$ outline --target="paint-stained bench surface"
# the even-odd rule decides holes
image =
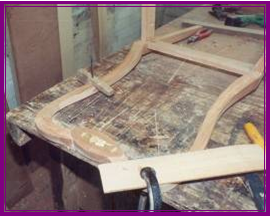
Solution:
[[[152,53],[143,57],[137,67],[127,76],[112,86],[115,91],[114,96],[109,98],[100,93],[94,95],[84,100],[67,107],[57,114],[56,118],[61,124],[74,125],[82,125],[87,127],[100,129],[110,134],[118,141],[125,144],[124,152],[129,159],[144,158],[160,155],[165,155],[188,151],[194,139],[207,111],[218,96],[236,77],[215,70],[154,53]],[[249,192],[244,184],[243,177],[239,177],[219,179],[180,185],[172,190],[163,194],[163,201],[177,209],[256,209]],[[219,121],[212,135],[208,148],[245,143],[250,143],[243,129],[243,125],[246,120],[253,121],[263,135],[264,131],[264,81],[256,91],[229,109]],[[180,43],[194,49],[207,52],[229,58],[255,64],[265,49],[263,40],[240,36],[231,36],[214,32],[212,36],[194,44],[187,45],[185,41]],[[37,96],[32,100],[9,113],[7,121],[15,127],[14,133],[18,132],[18,128],[40,137],[34,124],[35,116],[42,108],[52,101],[82,85],[82,75],[78,75],[68,79]],[[127,51],[123,50],[109,57],[99,66],[95,67],[95,74],[100,75],[122,61]],[[159,34],[180,28],[180,18],[158,30]],[[97,165],[89,158],[83,158],[71,149],[69,153],[95,166]],[[184,18],[194,18],[193,13],[197,13],[196,9]],[[205,16],[209,16],[205,9],[200,9]],[[209,22],[218,22],[208,17]]]

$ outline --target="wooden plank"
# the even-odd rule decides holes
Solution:
[[[143,41],[147,41],[153,39],[155,35],[155,4],[143,4],[142,7],[142,13],[141,18],[142,22],[141,27],[141,38]]]
[[[227,58],[205,52],[193,50],[182,46],[167,44],[169,43],[159,42],[148,42],[148,43],[147,47],[152,50],[160,53],[169,55],[178,58],[182,59],[210,67],[223,70],[227,72],[231,73],[235,75],[243,75],[248,73],[253,69],[253,65],[248,63],[246,63],[232,59]]]
[[[10,38],[12,46],[12,50],[16,72],[20,97],[22,103],[27,101],[43,91],[51,87],[62,80],[61,56],[60,53],[59,36],[57,16],[57,7],[15,7],[7,7],[8,18],[8,22],[10,33]],[[51,4],[50,6],[55,6],[57,5]]]
[[[67,78],[72,76],[75,75],[76,71],[74,59],[74,48],[73,29],[72,8],[73,7],[57,7],[58,20],[59,32],[60,41],[61,55],[62,69],[62,73],[63,79],[67,79]],[[72,6],[69,4],[61,4],[57,6]]]
[[[185,39],[196,33],[196,32],[202,28],[201,26],[193,26],[186,28],[171,32],[170,33],[155,37],[155,41],[160,41],[172,43],[175,43]]]
[[[106,57],[108,53],[107,50],[107,9],[106,4],[93,4],[91,8],[90,7],[91,13],[91,21],[94,37],[94,42],[96,59],[99,63],[102,59],[102,58]]]
[[[186,182],[200,180],[244,173],[264,170],[264,151],[259,146],[253,145],[235,145],[237,146],[232,146],[193,152],[149,158],[147,159],[143,159],[111,163],[97,166],[100,171],[104,193],[109,193],[146,188],[146,184],[140,176],[141,169],[145,167],[152,167],[156,172],[159,184],[164,184],[182,182]]]
[[[197,21],[190,19],[183,19],[181,20],[183,28],[184,27],[188,27],[192,26],[197,25],[214,30],[214,32],[223,33],[223,34],[240,35],[245,35],[251,37],[259,38],[260,39],[264,39],[264,29],[259,30],[255,29],[244,28],[227,26],[209,23],[207,22]]]
[[[183,62],[153,53],[142,58],[141,63],[124,79],[113,86],[119,92],[112,98],[107,98],[99,93],[85,99],[62,110],[54,117],[54,121],[66,126],[83,125],[89,128],[99,128],[103,122],[107,122],[127,107],[129,111],[121,115],[104,129],[115,139],[123,143],[125,154],[132,159],[151,157],[157,155],[157,146],[154,138],[148,138],[154,135],[154,128],[153,113],[157,110],[158,129],[161,135],[165,135],[169,140],[160,140],[160,153],[179,153],[189,149],[192,143],[208,109],[219,95],[236,77],[188,63],[184,63],[168,86],[167,82]],[[242,175],[220,179],[182,184],[163,195],[163,201],[177,209],[210,210],[256,210],[248,190],[243,184]],[[230,108],[220,120],[212,135],[209,145],[215,147],[231,144],[235,137],[235,143],[246,143],[250,142],[242,129],[237,133],[236,126],[239,120],[248,117],[257,124],[262,134],[264,130],[264,83],[262,82],[258,89],[239,103]],[[54,100],[82,85],[79,75],[62,82],[10,113],[8,120],[26,131],[43,139],[47,139],[37,132],[34,122],[35,117],[40,110]],[[224,56],[230,56],[241,61],[250,62],[256,62],[263,50],[263,43],[258,40],[249,40],[245,37],[229,37],[228,35],[212,34],[218,46],[213,46],[213,39],[194,44],[194,48],[207,52],[211,50],[215,53],[220,53]],[[120,63],[126,54],[126,49],[109,57],[102,64],[94,68],[96,74],[101,77]],[[64,160],[69,164],[72,158],[78,164],[77,159],[85,161],[85,165],[90,164],[97,166],[90,158],[81,156],[76,149],[67,149],[63,146],[48,139],[49,143],[73,156]],[[64,196],[69,202],[66,207],[70,209],[79,209],[75,203],[70,202],[72,196],[82,194],[82,190],[67,184]],[[82,170],[80,166],[74,169],[86,174],[80,179],[85,182],[87,177],[93,178],[92,170]],[[169,32],[173,29],[178,30],[181,20],[177,19],[174,23],[174,28],[162,32]],[[69,172],[63,172],[66,180],[74,181]],[[92,182],[99,183],[99,176]],[[209,16],[207,11],[203,16]],[[226,48],[222,53],[221,47]],[[237,46],[239,49],[230,49]],[[31,143],[35,146],[40,143]],[[119,209],[126,209],[128,206]]]

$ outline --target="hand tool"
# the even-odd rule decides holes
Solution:
[[[245,177],[246,181],[246,185],[250,188],[253,199],[258,210],[264,210],[264,187],[261,181],[261,180],[257,174],[246,174]],[[249,122],[244,125],[244,128],[248,136],[251,140],[253,143],[257,144],[264,149],[265,149],[264,140],[263,138],[254,124],[250,122]]]
[[[264,27],[265,25],[264,18],[264,14],[255,14],[253,15],[241,15],[231,16],[227,16],[225,21],[225,25],[230,26],[240,27],[244,27],[250,24],[255,24],[261,26],[259,27]]]
[[[94,74],[93,65],[93,58],[91,58],[91,64],[90,69],[91,77],[94,78]]]
[[[145,210],[147,202],[149,202],[149,210],[160,210],[161,208],[162,203],[162,199],[160,187],[156,176],[155,170],[149,167],[146,167],[141,170],[141,178],[144,179],[147,185],[147,189],[148,197],[145,191],[142,191],[139,202],[138,209],[139,211]]]
[[[203,39],[210,36],[212,34],[213,30],[210,30],[206,28],[203,28],[196,32],[196,34],[188,38],[188,39],[187,43],[190,44],[188,43],[193,43],[195,42]]]
[[[264,140],[263,138],[254,124],[250,122],[249,122],[244,125],[244,128],[248,136],[253,143],[257,144],[264,149],[265,149]]]
[[[222,4],[214,4],[212,8],[212,11],[209,12],[211,15],[215,17],[219,20],[223,21],[227,17],[228,13],[238,13],[240,11],[241,7],[223,7]]]

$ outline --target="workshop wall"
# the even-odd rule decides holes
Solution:
[[[122,49],[124,46],[129,45],[134,41],[140,38],[141,30],[141,11],[140,7],[122,7],[118,7],[120,4],[108,4],[107,12],[107,16],[106,21],[107,21],[106,50],[106,54],[109,55]],[[89,7],[74,7],[72,10],[73,17],[74,45],[75,65],[76,69],[89,66],[90,64],[90,57],[95,56],[95,52],[93,36],[93,31],[91,21],[91,13]],[[156,27],[159,27],[190,11],[193,7],[158,7],[156,13]],[[133,6],[141,6],[138,4],[133,4]],[[159,5],[162,6],[168,6],[166,5]],[[120,6],[126,6],[122,4]],[[87,4],[84,6],[88,6]]]
[[[112,4],[107,9],[108,32],[108,48],[107,52],[109,53],[113,53],[119,50],[125,46],[130,44],[134,41],[138,39],[139,39],[141,31],[140,29],[141,23],[141,14],[140,7],[116,7],[120,5],[116,4]],[[136,6],[140,6],[138,5],[133,5]]]
[[[89,66],[91,63],[91,57],[95,57],[94,53],[93,34],[91,20],[90,12],[90,8],[88,7],[73,7],[72,9],[73,23],[73,27],[74,49],[74,54],[75,58],[74,60],[75,68],[78,69]]]
[[[25,102],[62,80],[61,56],[60,53],[59,38],[57,16],[57,9],[53,7],[48,8],[38,7],[40,8],[28,7],[9,7],[7,10],[7,22],[9,27],[9,31],[12,50],[12,54],[14,61],[14,65],[18,86],[20,102]]]
[[[170,4],[171,7],[167,7],[170,5],[168,4],[158,4],[158,6],[164,6],[162,7],[157,7],[156,16],[156,28],[166,24],[180,16],[181,16],[193,9],[193,5],[189,4]],[[179,7],[182,6],[184,7]],[[176,7],[173,7],[174,6]]]
[[[9,56],[7,53],[6,58],[6,89],[3,90],[7,93],[6,94],[7,102],[10,108],[12,109],[17,107],[18,106],[18,102],[16,98],[15,90],[15,86],[13,77],[12,76],[11,61]]]
[[[18,92],[17,85],[17,78],[16,80],[14,65],[13,58],[11,50],[10,40],[9,33],[9,29],[7,25],[6,40],[6,45],[5,43],[6,49],[5,57],[6,59],[6,72],[5,77],[6,75],[6,81],[5,85],[4,90],[6,94],[6,98],[9,108],[12,109],[16,108],[19,104]]]
[[[130,45],[135,40],[139,39],[141,31],[141,14],[140,7],[116,7],[120,4],[110,4],[107,10],[107,47],[106,54],[109,55],[121,49],[126,45]],[[91,58],[92,56],[95,60],[95,47],[94,49],[93,30],[91,20],[91,13],[89,7],[82,7],[90,5],[86,4],[79,7],[72,7],[73,25],[74,51],[74,59],[75,69],[77,69],[90,66]],[[156,13],[156,27],[159,27],[171,21],[181,15],[191,10],[191,7],[158,7]],[[16,81],[12,75],[12,58],[10,58],[11,53],[6,56],[7,65],[6,72],[6,88],[7,100],[10,108],[15,108],[18,104],[18,99],[16,96]],[[132,6],[139,6],[139,4],[135,4]],[[28,99],[35,95],[31,95]],[[161,6],[168,6],[166,5],[158,5]]]
[[[130,44],[134,41],[140,38],[141,30],[141,7],[116,7],[121,5],[119,4],[110,4],[107,10],[108,32],[108,48],[107,52],[110,54],[115,52],[119,50],[125,46]],[[165,24],[186,13],[192,9],[191,7],[164,7],[165,5],[158,5],[163,7],[157,7],[156,14],[156,28],[161,26]],[[141,6],[138,4],[133,4],[133,6]]]

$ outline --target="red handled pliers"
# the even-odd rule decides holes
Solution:
[[[188,39],[187,43],[190,44],[188,43],[193,43],[202,39],[208,37],[212,34],[213,30],[210,30],[206,28],[203,28],[196,32],[196,34],[188,38]]]

